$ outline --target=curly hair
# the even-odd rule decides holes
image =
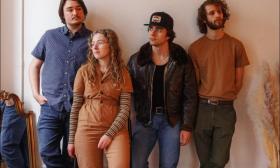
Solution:
[[[97,34],[101,34],[105,36],[105,37],[108,41],[110,49],[110,61],[109,65],[108,70],[112,77],[114,82],[123,82],[122,70],[125,66],[123,59],[121,57],[121,52],[119,44],[117,35],[116,34],[113,30],[109,29],[101,29],[94,31],[90,36],[88,40],[88,45],[89,49],[88,50],[87,61],[86,65],[89,79],[91,82],[95,82],[97,73],[96,68],[97,70],[98,61],[94,56],[94,55],[91,48],[92,46],[92,41],[93,37]]]
[[[171,30],[167,29],[167,36],[169,37],[169,41],[168,39],[169,43],[171,43],[173,41],[176,36],[176,32],[175,34],[174,30]]]
[[[205,7],[208,5],[215,5],[221,7],[222,12],[223,14],[223,18],[224,22],[229,19],[230,15],[229,11],[228,6],[224,0],[206,0],[198,9],[197,24],[201,33],[206,34],[207,32],[207,27],[205,22],[207,19],[207,17]]]
[[[173,40],[176,38],[176,34],[173,29],[169,29],[165,28],[167,31],[167,35],[169,38],[168,42],[170,43],[174,41]],[[148,26],[147,31],[149,31],[149,27]]]

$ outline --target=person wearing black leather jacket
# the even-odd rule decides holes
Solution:
[[[159,141],[160,161],[160,167],[176,168],[179,159],[180,145],[185,145],[189,142],[195,119],[197,103],[197,90],[194,67],[190,58],[182,47],[172,42],[175,37],[175,33],[173,30],[173,18],[164,12],[154,12],[151,17],[148,25],[149,42],[143,45],[137,53],[131,56],[128,65],[132,80],[134,90],[133,94],[134,108],[136,115],[136,122],[132,129],[132,168],[144,168],[148,167],[148,158],[157,140]]]

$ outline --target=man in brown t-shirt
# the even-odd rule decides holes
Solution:
[[[207,0],[199,7],[197,21],[201,33],[206,34],[192,43],[189,49],[189,53],[195,66],[199,90],[199,111],[198,111],[194,135],[196,146],[201,168],[221,168],[225,166],[229,159],[230,147],[232,138],[234,131],[236,119],[236,113],[233,106],[233,102],[236,98],[238,93],[241,90],[244,71],[244,66],[248,65],[249,63],[243,44],[238,40],[225,33],[223,29],[224,27],[225,21],[229,19],[229,13],[227,5],[223,0]]]

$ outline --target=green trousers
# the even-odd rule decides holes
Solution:
[[[226,163],[228,162],[230,153],[230,149],[232,138],[235,129],[236,117],[236,113],[233,105],[213,105],[205,103],[200,103],[194,132],[194,136],[197,153],[200,161],[200,168],[221,168],[225,167]]]

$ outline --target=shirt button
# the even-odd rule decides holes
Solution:
[[[69,73],[66,72],[63,74],[67,75]]]
[[[66,63],[68,64],[69,62],[67,59]]]
[[[68,84],[64,83],[64,87],[65,86]]]
[[[103,95],[103,91],[100,91],[100,94]]]
[[[100,102],[102,105],[103,101],[103,100],[101,100]]]
[[[64,97],[66,97],[65,93],[63,96]]]
[[[70,51],[72,50],[68,50],[68,53],[72,52]]]

